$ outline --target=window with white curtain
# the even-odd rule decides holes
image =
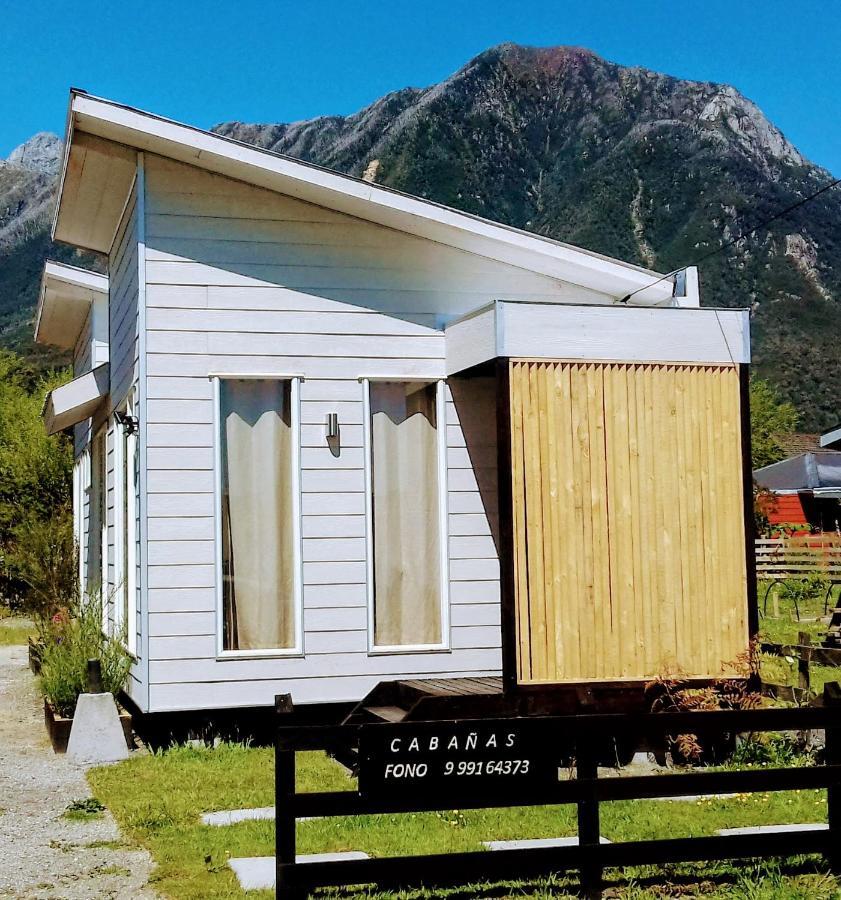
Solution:
[[[221,651],[230,652],[296,651],[300,649],[299,518],[297,432],[297,379],[226,378],[218,380],[220,497],[221,593]]]
[[[443,383],[434,382],[368,381],[369,509],[369,586],[372,621],[372,649],[439,649],[445,645],[446,615],[445,545],[444,458]]]

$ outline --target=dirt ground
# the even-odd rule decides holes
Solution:
[[[97,898],[131,898],[135,900],[150,900],[159,896],[147,885],[153,862],[146,851],[132,848],[125,843],[108,811],[81,822],[64,817],[69,804],[92,796],[83,768],[52,752],[44,725],[42,702],[27,664],[27,648],[19,646],[0,646],[0,897],[33,900],[93,900]]]

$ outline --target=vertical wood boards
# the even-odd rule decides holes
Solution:
[[[726,365],[510,361],[511,453],[518,682],[528,684],[568,681],[642,679],[669,673],[698,677],[720,677],[748,645],[748,624],[740,382],[739,367]]]

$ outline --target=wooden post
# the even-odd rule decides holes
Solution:
[[[591,847],[600,848],[600,826],[599,803],[593,790],[590,798],[579,801],[577,805],[579,848],[586,853]],[[598,777],[598,761],[592,736],[588,736],[577,741],[576,754],[576,765],[577,779],[595,781]],[[583,895],[590,900],[599,900],[602,896],[602,867],[598,864],[584,860],[580,869],[581,884]]]
[[[811,639],[809,634],[801,631],[798,635],[798,643],[800,647],[798,655],[798,685],[802,690],[807,691],[810,689],[810,671],[811,649],[807,649],[811,643]]]
[[[101,659],[89,659],[87,662],[87,692],[93,694],[99,694],[104,692],[102,677],[101,663]]]
[[[832,784],[827,789],[827,818],[829,829],[829,843],[830,849],[827,859],[828,866],[836,875],[841,874],[841,784]],[[827,765],[836,765],[841,763],[841,683],[831,682],[824,685],[824,706],[834,711],[839,718],[839,725],[825,728],[825,760]]]
[[[515,580],[515,558],[513,513],[511,412],[510,381],[510,359],[498,358],[495,363],[497,402],[496,410],[498,491],[500,585],[501,603],[502,676],[504,692],[509,695],[516,691],[518,683],[517,602]]]
[[[276,878],[276,896],[294,899],[297,895],[295,888],[289,885],[286,866],[295,864],[296,856],[295,772],[295,750],[281,749],[278,732],[275,748]],[[293,710],[291,695],[285,694],[275,697],[276,727],[285,724],[284,718],[290,716]]]

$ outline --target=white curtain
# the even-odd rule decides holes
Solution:
[[[370,382],[372,453],[375,645],[381,646],[441,644],[441,605],[439,501],[437,449],[436,386],[390,382]]]
[[[289,381],[267,380],[226,380],[220,384],[223,437],[223,553],[225,624],[225,649],[242,650],[291,648],[295,645],[293,543],[291,386]]]

